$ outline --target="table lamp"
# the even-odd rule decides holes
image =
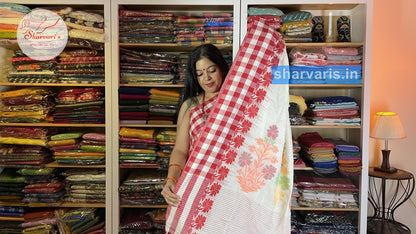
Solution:
[[[370,133],[370,137],[378,139],[385,139],[385,149],[382,150],[382,157],[383,155],[382,163],[380,167],[375,167],[374,170],[390,173],[396,172],[397,170],[396,168],[390,167],[389,158],[390,152],[391,152],[388,148],[388,140],[393,139],[401,139],[406,137],[403,127],[399,118],[398,114],[394,112],[377,112],[375,118],[375,123]]]

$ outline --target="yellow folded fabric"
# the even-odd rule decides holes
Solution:
[[[0,116],[3,117],[9,117],[7,118],[16,117],[22,117],[36,119],[45,119],[46,117],[46,113],[43,111],[24,111],[16,112],[12,111],[10,112],[0,112]]]
[[[87,152],[60,152],[58,151],[53,154],[56,156],[105,156],[105,153],[101,153]]]
[[[11,33],[17,33],[17,29],[4,29],[0,28],[0,32]]]
[[[0,97],[3,98],[16,97],[28,95],[39,94],[45,94],[49,92],[45,89],[41,88],[24,88],[22,89],[14,90],[2,92],[0,92]]]
[[[148,124],[155,125],[172,125],[173,123],[173,121],[163,120],[148,120]]]
[[[282,25],[280,28],[280,32],[282,32],[282,33],[289,29],[300,28],[305,27],[312,26],[312,24],[311,20],[306,20],[302,21],[296,21],[284,23]]]
[[[31,145],[46,146],[46,141],[39,139],[18,138],[12,137],[0,137],[0,144],[8,144],[27,145]]]
[[[168,96],[155,94],[151,94],[150,97],[150,99],[164,100],[171,101],[179,101],[179,97]]]
[[[121,153],[138,153],[149,154],[156,153],[156,151],[155,150],[145,149],[136,149],[124,148],[120,148],[119,151]]]
[[[120,129],[120,135],[126,137],[135,137],[145,139],[152,139],[154,134],[155,129],[147,129],[149,130],[130,128],[124,128],[124,127]]]
[[[178,97],[179,99],[180,93],[178,91],[174,90],[164,90],[153,88],[150,91],[151,94],[166,96]]]
[[[78,141],[75,139],[68,139],[64,140],[59,140],[49,141],[48,144],[50,146],[54,146],[69,145],[75,144]]]

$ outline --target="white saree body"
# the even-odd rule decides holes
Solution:
[[[288,109],[289,103],[289,92],[288,85],[271,85],[271,66],[288,65],[286,50],[283,38],[280,34],[262,21],[253,23],[246,36],[232,65],[216,101],[199,138],[193,148],[175,191],[182,198],[179,207],[169,207],[167,213],[166,231],[170,233],[208,233],[212,234],[225,233],[235,234],[242,233],[269,234],[267,233],[279,234],[290,233],[290,210],[289,205],[291,196],[293,179],[293,151]]]

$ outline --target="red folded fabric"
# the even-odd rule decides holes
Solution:
[[[332,143],[328,141],[326,141],[316,132],[308,132],[310,133],[305,133],[299,136],[298,139],[297,138],[299,144],[309,148],[335,148],[335,145]]]

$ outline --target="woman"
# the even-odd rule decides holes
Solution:
[[[205,123],[205,121],[214,103],[229,69],[228,65],[218,48],[210,44],[205,44],[195,48],[190,54],[188,60],[186,78],[177,121],[177,138],[175,146],[171,154],[168,174],[163,187],[162,194],[169,205],[178,206],[180,202],[180,197],[174,191],[177,182],[186,163],[189,154],[192,150],[193,144],[196,140]]]

